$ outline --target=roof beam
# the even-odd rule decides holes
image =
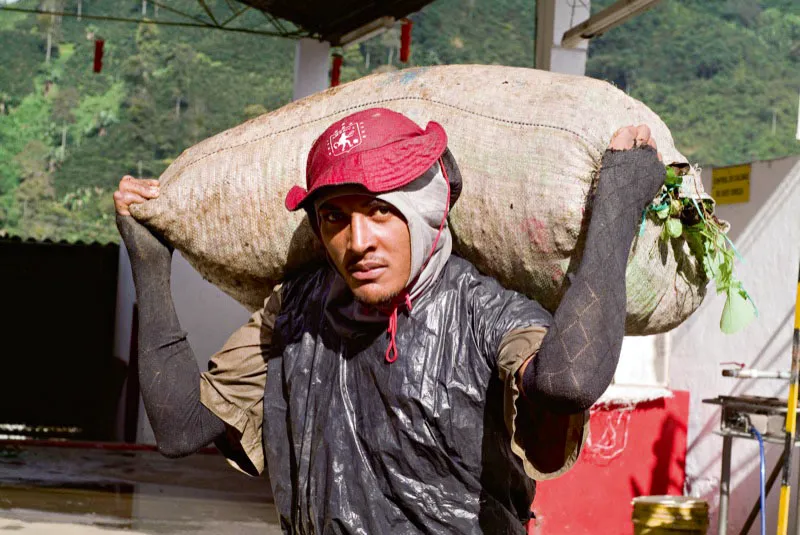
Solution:
[[[197,0],[198,2],[212,21],[216,26],[219,26],[219,23],[213,13],[208,6],[205,1],[206,0]]]
[[[237,18],[250,9],[250,6],[245,6],[245,7],[240,10],[241,11],[236,12],[227,19],[222,22],[219,26],[222,28],[226,27],[228,24]]]
[[[152,4],[156,5],[161,8],[165,10],[189,19],[196,21],[200,24],[211,26],[211,24],[199,18],[189,14],[166,5],[155,0],[150,0]]]
[[[91,20],[99,20],[143,24],[184,27],[191,27],[267,36],[274,37],[280,37],[297,39],[305,37],[304,33],[299,31],[284,33],[273,31],[268,31],[246,28],[216,26],[205,21],[201,23],[191,22],[157,20],[144,18],[140,19],[123,17],[92,15],[88,15],[84,13],[80,18]],[[34,14],[39,14],[68,17],[77,17],[77,14],[73,12],[52,12],[39,9],[20,8],[7,5],[4,6],[0,5],[0,12],[4,11],[10,11]]]
[[[389,16],[385,16],[374,20],[341,36],[338,40],[337,45],[342,46],[359,43],[385,31],[391,28],[396,22],[394,17]]]
[[[575,47],[585,39],[596,37],[655,6],[661,0],[619,0],[609,7],[594,15],[584,22],[566,31],[563,35],[560,46],[567,48]]]

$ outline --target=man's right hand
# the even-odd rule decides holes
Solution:
[[[126,216],[130,216],[129,208],[131,204],[142,203],[159,196],[159,181],[152,179],[136,179],[129,175],[125,175],[121,180],[118,189],[113,196],[116,210],[119,215]]]
[[[153,233],[130,215],[130,205],[137,203],[143,203],[159,196],[159,181],[151,179],[137,179],[126,175],[120,181],[119,188],[113,195],[117,215],[116,220],[118,229],[128,251],[136,284],[139,290],[139,278],[147,273],[149,278],[156,274],[162,274],[168,279],[171,265],[172,247],[161,237]]]

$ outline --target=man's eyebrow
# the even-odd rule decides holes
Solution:
[[[378,206],[391,206],[389,203],[383,200],[376,197],[373,197],[361,205],[365,207],[372,208]]]
[[[321,204],[318,209],[320,211],[324,210],[327,211],[334,211],[341,210],[339,207],[332,203],[328,201],[326,201]]]

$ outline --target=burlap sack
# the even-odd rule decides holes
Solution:
[[[664,123],[650,109],[610,85],[597,80],[528,69],[497,66],[439,66],[371,76],[303,99],[219,134],[186,150],[161,176],[162,192],[158,199],[131,208],[135,217],[163,234],[203,276],[252,310],[260,306],[271,285],[322,255],[303,213],[288,213],[283,205],[286,192],[295,184],[305,185],[304,171],[308,150],[317,136],[334,121],[362,108],[382,106],[405,114],[422,126],[432,119],[443,125],[464,179],[463,194],[450,216],[456,252],[509,288],[523,292],[553,311],[566,288],[565,274],[578,268],[589,208],[589,192],[611,135],[621,126],[648,123],[666,163],[685,163]],[[660,222],[648,219],[645,234],[633,244],[627,276],[627,334],[660,333],[677,325],[698,307],[705,293],[706,281],[701,266],[683,239],[660,242]],[[694,170],[685,182],[685,195],[704,196],[700,179]]]

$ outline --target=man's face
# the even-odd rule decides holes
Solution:
[[[370,305],[386,304],[404,289],[410,276],[411,262],[410,234],[406,221],[393,206],[370,195],[357,194],[335,197],[324,202],[318,207],[318,218],[321,239],[333,263],[358,301]]]

